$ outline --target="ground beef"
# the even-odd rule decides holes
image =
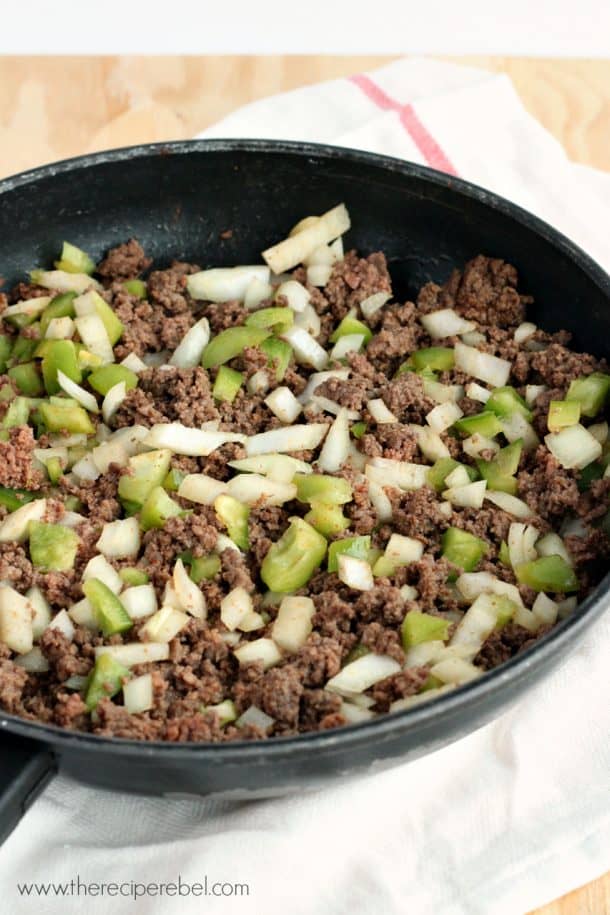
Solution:
[[[429,677],[429,670],[425,667],[414,667],[405,669],[384,679],[376,684],[371,690],[371,696],[375,701],[375,710],[379,712],[387,712],[394,701],[416,694],[421,688]]]
[[[320,687],[339,672],[341,665],[342,651],[340,643],[335,639],[323,636],[314,631],[309,637],[306,643],[298,651],[291,662],[303,685],[307,687]]]
[[[0,581],[7,581],[22,593],[32,585],[33,567],[23,546],[12,542],[0,543]]]
[[[344,508],[344,513],[350,520],[350,529],[359,535],[363,535],[370,534],[377,524],[377,511],[369,499],[368,488],[368,484],[365,480],[352,484],[352,502],[348,503]]]
[[[368,398],[368,392],[369,386],[364,378],[356,378],[352,380],[345,380],[335,377],[326,380],[315,389],[314,394],[318,396],[322,396],[338,403],[342,406],[352,410],[361,411],[363,408]]]
[[[382,253],[375,253],[366,258],[359,258],[355,251],[350,251],[345,256],[344,260],[335,265],[329,281],[324,290],[324,294],[329,303],[331,312],[336,321],[340,321],[351,308],[358,305],[372,294],[379,292],[391,293],[391,283],[385,257]]]
[[[569,510],[575,509],[579,502],[580,495],[576,481],[569,471],[565,470],[544,446],[539,446],[535,453],[531,471],[523,470],[518,475],[518,494],[532,509],[534,513],[547,520],[551,520],[564,517]]]
[[[454,274],[448,284],[452,296],[455,302],[455,309],[465,318],[482,324],[503,327],[516,327],[524,320],[525,306],[529,300],[517,292],[517,272],[514,267],[499,259],[485,257],[481,255],[475,258],[467,264],[462,275]]]
[[[198,366],[194,368],[150,368],[140,372],[138,387],[128,392],[127,396],[120,406],[114,418],[117,427],[139,424],[150,426],[157,423],[178,421],[187,426],[199,427],[206,422],[218,419],[219,414],[212,396],[209,378],[205,370]]]
[[[557,343],[552,343],[547,349],[533,354],[530,361],[530,366],[541,383],[547,384],[551,387],[566,390],[571,381],[582,375],[587,375],[602,368],[598,360],[588,354],[576,353]]]
[[[110,250],[105,259],[96,267],[96,272],[105,279],[114,280],[122,280],[137,277],[147,269],[152,263],[151,259],[146,256],[142,247],[135,239],[131,240]]]
[[[446,528],[450,523],[445,515],[440,511],[440,503],[436,493],[428,487],[424,487],[418,490],[407,492],[395,489],[387,490],[392,506],[393,527],[400,534],[420,540],[428,547],[433,546],[438,540],[438,533]]]
[[[169,518],[162,529],[152,529],[146,532],[143,537],[144,551],[141,564],[157,587],[162,589],[172,573],[175,561],[179,554],[185,551],[191,551],[194,556],[204,556],[214,550],[219,530],[215,525],[215,513],[211,510],[205,514],[194,514]]]
[[[212,334],[217,334],[224,330],[234,326],[242,325],[248,315],[248,311],[244,308],[242,304],[236,301],[231,301],[220,304],[206,303],[202,308],[202,315],[206,317],[209,322]]]
[[[0,441],[0,485],[12,488],[24,488],[32,490],[40,489],[43,479],[42,473],[34,468],[32,462],[32,453],[37,444],[34,438],[32,429],[28,426],[18,426],[8,430],[9,437],[7,442]]]
[[[165,270],[153,271],[150,275],[148,281],[148,292],[151,302],[160,305],[163,309],[166,315],[175,315],[194,310],[194,303],[187,291],[187,276],[198,271],[199,268],[195,265],[179,262],[173,262],[171,266]]]
[[[49,663],[53,674],[59,682],[63,682],[73,676],[86,676],[90,671],[92,664],[91,660],[82,656],[76,643],[70,641],[59,629],[49,628],[44,631],[39,641],[40,648]]]
[[[402,665],[405,658],[399,634],[396,628],[387,627],[378,622],[371,622],[364,626],[360,636],[361,644],[376,654],[386,655],[392,658]],[[404,602],[401,598],[400,603],[400,616],[401,622],[404,615]]]
[[[252,435],[280,425],[279,421],[264,402],[267,394],[249,394],[243,387],[232,402],[221,402],[218,409],[221,419],[221,428],[227,431],[248,435]]]
[[[260,564],[266,555],[272,543],[277,540],[289,525],[289,514],[283,507],[279,506],[252,507],[248,520],[250,548],[257,564]]]
[[[147,353],[160,351],[163,347],[161,335],[164,324],[164,314],[161,308],[128,293],[121,283],[117,282],[112,284],[110,288],[105,294],[117,316],[122,322],[124,329],[120,340],[114,348],[116,359],[121,360],[132,353],[141,357]]]
[[[381,392],[381,397],[388,408],[400,422],[406,422],[420,425],[425,422],[425,417],[435,405],[434,401],[425,395],[421,377],[412,372],[404,372],[390,382]]]
[[[111,464],[107,472],[94,481],[82,480],[79,485],[65,477],[61,478],[60,485],[67,494],[74,495],[82,502],[87,512],[96,522],[101,523],[114,520],[119,517],[121,507],[118,498],[118,488],[120,477],[124,473],[124,469]]]
[[[514,623],[509,623],[499,629],[495,629],[487,639],[473,662],[487,670],[491,669],[508,660],[520,651],[527,647],[536,640],[530,631]]]

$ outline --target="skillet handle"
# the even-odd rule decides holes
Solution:
[[[3,735],[0,739],[0,844],[5,841],[33,802],[46,786],[58,770],[54,754],[48,749],[36,743]]]

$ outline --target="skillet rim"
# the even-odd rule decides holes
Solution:
[[[538,669],[542,675],[566,647],[566,655],[574,645],[574,638],[605,611],[610,589],[610,571],[575,611],[530,648],[475,680],[429,702],[401,712],[383,715],[368,722],[294,736],[225,743],[169,743],[165,741],[142,741],[68,731],[58,726],[24,719],[0,711],[0,732],[30,739],[65,751],[86,752],[108,749],[124,756],[155,757],[169,761],[176,759],[203,762],[210,756],[210,762],[230,764],[263,756],[270,761],[309,752],[349,748],[416,730],[431,724],[440,726],[457,713],[490,703],[511,683],[518,688]],[[458,199],[463,196],[473,199],[487,208],[499,212],[528,229],[566,256],[597,285],[610,304],[610,275],[577,245],[548,223],[509,200],[474,183],[398,158],[334,145],[281,140],[220,138],[172,141],[129,146],[73,157],[22,172],[0,180],[0,203],[3,194],[48,178],[109,163],[123,162],[152,155],[188,155],[194,153],[283,153],[307,159],[340,160],[353,165],[363,165],[417,179],[450,192]]]

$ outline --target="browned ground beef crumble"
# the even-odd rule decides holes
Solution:
[[[87,710],[80,693],[66,684],[70,677],[86,677],[93,667],[95,646],[136,641],[142,620],[129,632],[105,639],[98,633],[77,625],[72,642],[56,629],[45,630],[38,643],[50,667],[46,673],[29,673],[16,664],[16,656],[0,641],[0,708],[18,716],[106,736],[165,741],[221,741],[291,735],[344,725],[341,697],[324,686],[361,647],[405,663],[399,628],[406,612],[421,610],[454,622],[463,611],[451,580],[453,568],[441,555],[441,534],[452,525],[483,539],[487,550],[478,568],[514,585],[514,571],[498,561],[499,549],[514,518],[488,502],[480,509],[447,507],[429,487],[411,493],[387,487],[393,513],[391,523],[380,526],[364,479],[349,466],[338,473],[352,482],[354,499],[344,507],[350,526],[341,536],[371,534],[373,545],[383,549],[393,531],[422,541],[424,556],[363,592],[351,590],[323,566],[300,593],[314,598],[313,630],[303,647],[266,671],[259,662],[239,666],[219,617],[220,600],[232,589],[241,586],[254,596],[254,609],[262,609],[261,562],[296,514],[303,516],[309,507],[297,502],[279,507],[255,506],[249,516],[250,550],[242,556],[225,549],[216,576],[199,584],[207,600],[207,620],[193,619],[170,643],[170,660],[134,667],[133,674],[153,673],[154,708],[141,714],[128,714],[120,698],[102,700],[93,716]],[[453,345],[455,338],[432,342],[418,318],[439,308],[452,308],[485,336],[479,348],[513,362],[511,383],[522,396],[528,383],[548,385],[533,404],[533,424],[541,438],[547,431],[548,403],[564,398],[571,380],[605,367],[591,355],[570,351],[567,332],[550,335],[540,331],[520,345],[513,338],[531,299],[518,293],[515,267],[481,254],[441,285],[426,283],[414,303],[387,304],[368,321],[375,335],[364,353],[348,355],[349,379],[330,378],[319,386],[317,393],[361,414],[369,427],[356,444],[363,455],[426,464],[410,424],[421,425],[436,403],[427,396],[419,375],[395,372],[413,350],[433,345]],[[97,269],[107,300],[126,327],[115,349],[116,360],[174,349],[197,318],[207,317],[213,334],[244,323],[248,313],[238,301],[219,305],[194,301],[187,292],[186,277],[200,268],[182,263],[148,273],[146,300],[127,293],[122,282],[146,274],[152,262],[134,239],[110,251]],[[259,395],[241,391],[232,403],[218,403],[211,394],[216,370],[149,367],[142,372],[113,419],[114,428],[177,421],[195,427],[216,419],[222,429],[250,435],[281,425]],[[598,480],[581,492],[579,471],[565,470],[542,444],[521,456],[517,495],[528,504],[539,531],[556,530],[568,514],[581,519],[582,529],[566,538],[580,582],[579,600],[600,580],[600,562],[610,553],[607,533],[597,525],[608,509],[610,480]],[[0,577],[21,592],[37,584],[56,612],[82,597],[81,571],[93,556],[103,523],[123,516],[117,490],[123,469],[113,465],[92,484],[65,477],[59,481],[59,495],[79,497],[85,517],[73,570],[47,573],[33,567],[24,545],[0,543]],[[187,503],[192,512],[144,533],[138,561],[113,561],[116,568],[135,564],[149,575],[160,599],[178,554],[190,550],[195,557],[210,554],[223,527],[212,507]],[[320,342],[325,346],[335,325],[374,292],[391,292],[390,276],[382,252],[363,258],[349,251],[323,289],[306,285],[321,322]],[[0,441],[0,485],[35,490],[50,487],[31,460],[36,443],[30,426],[12,428],[6,441]],[[489,636],[473,662],[486,670],[507,661],[547,630],[532,633],[512,621]],[[416,694],[429,677],[429,665],[405,668],[366,691],[375,712],[387,712],[392,702]],[[245,455],[242,445],[228,443],[206,458],[173,456],[172,467],[185,473],[201,472],[224,481],[229,475],[228,461]],[[274,719],[271,731],[220,723],[216,714],[204,708],[232,698],[240,715],[253,704]],[[267,366],[267,359],[257,348],[248,348],[229,364],[249,377]],[[299,395],[313,369],[292,362],[283,382]],[[378,425],[365,408],[369,399],[380,397],[397,421]],[[46,289],[21,282],[1,304],[48,294]],[[277,608],[268,606],[265,628],[241,635],[243,640],[269,636]],[[471,378],[454,369],[439,376],[445,384],[467,383]],[[480,412],[481,404],[465,396],[459,405],[466,416]],[[450,432],[441,437],[461,461],[468,461]],[[406,584],[416,589],[417,597],[406,601],[400,590]],[[296,269],[293,277],[307,285],[305,268]],[[60,501],[48,511],[63,512]]]

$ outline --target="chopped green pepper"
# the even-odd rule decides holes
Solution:
[[[563,593],[578,591],[579,584],[573,569],[568,564],[562,556],[552,555],[539,558],[530,562],[522,564],[516,567],[515,572],[518,581],[536,591]]]
[[[44,338],[48,329],[51,320],[62,317],[75,317],[74,302],[77,293],[71,292],[67,292],[55,296],[41,314],[40,323],[40,329],[42,338]]]
[[[361,643],[358,643],[349,651],[343,663],[343,667],[347,665],[370,653],[370,649],[366,646]]]
[[[35,338],[28,338],[23,336],[19,336],[15,340],[11,354],[10,362],[13,365],[23,362],[28,362],[37,354],[37,350],[40,344],[39,340]]]
[[[131,279],[123,282],[124,289],[131,295],[140,299],[145,299],[147,296],[147,286],[145,281],[138,279]]]
[[[470,436],[476,433],[485,437],[492,438],[496,435],[502,432],[502,424],[498,416],[492,411],[486,410],[478,414],[462,418],[455,423],[453,427],[456,431]]]
[[[23,395],[30,397],[36,397],[45,392],[36,362],[25,362],[8,369],[8,375],[18,388]]]
[[[401,628],[402,643],[405,651],[414,646],[429,641],[444,640],[448,639],[449,621],[445,619],[415,610],[411,610],[405,616]]]
[[[240,502],[230,495],[222,494],[214,500],[214,508],[221,521],[225,524],[229,536],[238,547],[243,550],[249,549],[249,536],[248,521],[250,510],[248,506]]]
[[[212,393],[216,400],[232,403],[240,389],[244,379],[243,374],[224,365],[221,365],[218,370],[217,376],[215,380]]]
[[[71,273],[78,273],[91,275],[95,269],[95,263],[86,252],[68,242],[64,241],[60,260],[55,262],[56,269]]]
[[[204,368],[209,369],[226,363],[241,353],[245,347],[256,347],[270,336],[269,331],[263,328],[240,326],[228,328],[220,333],[209,342],[203,353],[201,363]]]
[[[193,557],[190,563],[190,577],[197,585],[203,580],[209,580],[214,578],[220,570],[221,566],[221,562],[219,556],[212,554],[212,555],[201,557]]]
[[[524,443],[519,439],[499,451],[491,461],[476,459],[477,467],[482,478],[487,481],[489,490],[502,491],[514,495],[517,491],[517,482],[513,476],[517,472]]]
[[[0,486],[0,505],[6,507],[10,513],[41,496],[37,493],[21,489],[16,489]]]
[[[574,425],[579,422],[580,418],[581,406],[580,402],[575,400],[566,400],[562,401],[551,401],[549,405],[549,410],[547,420],[548,430],[553,433],[558,432],[567,427]]]
[[[134,389],[138,383],[138,378],[136,374],[125,366],[118,364],[107,364],[95,369],[88,377],[88,382],[91,388],[104,397],[112,387],[119,383],[124,382],[127,391]]]
[[[502,541],[500,546],[499,553],[499,561],[504,565],[508,567],[512,567],[512,564],[510,560],[510,554],[507,543],[504,541]]]
[[[440,458],[431,466],[427,472],[427,483],[439,493],[446,488],[445,483],[445,479],[452,471],[461,466],[463,466],[468,474],[470,481],[473,482],[477,479],[477,474],[476,469],[468,465],[464,465],[457,461],[451,458]]]
[[[532,417],[532,413],[525,400],[510,386],[495,388],[485,405],[485,410],[490,411],[502,419],[506,419],[516,412],[521,414],[529,421]]]
[[[364,338],[364,345],[368,344],[373,336],[371,329],[363,322],[350,315],[346,315],[341,321],[329,339],[331,343],[336,343],[341,337],[351,335],[362,335]]]
[[[277,337],[271,336],[261,342],[260,347],[261,351],[268,357],[270,367],[275,365],[276,377],[276,381],[282,381],[292,358],[292,347],[285,341]]]
[[[344,516],[340,505],[317,499],[311,499],[309,503],[310,505],[310,510],[305,516],[305,520],[315,528],[320,533],[327,537],[337,536],[349,527],[350,523],[349,519]]]
[[[46,463],[46,468],[49,479],[51,483],[56,484],[63,474],[64,470],[60,459],[56,456],[49,459]]]
[[[74,563],[79,543],[79,537],[72,529],[58,524],[51,524],[38,521],[31,521],[29,525],[29,539],[30,557],[33,565],[45,571],[67,571],[73,568]]]
[[[149,582],[149,577],[146,572],[136,567],[124,567],[119,570],[119,575],[122,581],[128,586],[137,586],[145,584]]]
[[[592,482],[603,477],[604,469],[603,465],[599,463],[591,463],[581,470],[577,482],[578,488],[581,493],[589,490]]]
[[[129,473],[122,475],[119,481],[118,493],[124,505],[129,504],[136,507],[141,506],[154,488],[161,485],[170,467],[171,453],[168,449],[155,450],[130,457],[128,465]]]
[[[91,578],[83,582],[82,588],[86,598],[90,601],[96,618],[104,636],[108,637],[115,634],[124,632],[132,628],[133,622],[118,597],[100,579]]]
[[[351,433],[354,438],[358,440],[366,433],[367,429],[367,423],[362,421],[356,422],[351,426]]]
[[[5,372],[10,359],[13,345],[10,335],[0,334],[0,374]]]
[[[338,569],[338,559],[339,555],[345,555],[360,559],[368,559],[370,547],[370,536],[356,536],[334,541],[329,544],[327,564],[327,570],[335,573]]]
[[[50,340],[45,342],[44,354],[42,360],[42,373],[46,391],[51,395],[56,394],[61,390],[57,378],[57,373],[61,370],[68,378],[77,383],[81,382],[82,374],[78,364],[76,349],[74,343],[68,340]]]
[[[486,550],[486,544],[483,540],[468,532],[455,527],[449,527],[442,536],[442,554],[445,559],[466,572],[470,572],[474,570],[485,554]]]
[[[163,481],[163,486],[167,491],[174,492],[178,491],[181,484],[187,474],[175,468],[171,468]]]
[[[297,500],[307,503],[315,500],[335,504],[344,504],[351,501],[353,496],[351,487],[348,481],[342,478],[319,474],[308,474],[296,473],[292,481],[297,486]]]
[[[517,604],[505,595],[494,595],[494,607],[497,619],[496,624],[496,628],[500,628],[507,624],[513,617],[517,609]]]
[[[27,398],[18,396],[11,403],[0,424],[1,428],[6,429],[18,426],[27,425],[30,412],[30,402]]]
[[[603,407],[610,390],[610,375],[594,371],[591,375],[581,377],[572,381],[567,392],[566,400],[579,402],[581,406],[581,415],[591,418],[595,417]]]
[[[107,652],[97,657],[94,667],[88,680],[85,696],[85,703],[89,711],[95,710],[100,701],[105,698],[111,698],[122,689],[123,681],[130,677],[130,670],[118,662]]]
[[[245,325],[253,327],[267,329],[272,328],[280,333],[292,326],[294,319],[294,312],[289,307],[269,307],[258,310],[252,313],[246,318]]]
[[[271,591],[282,593],[295,591],[305,585],[324,559],[327,546],[325,538],[303,519],[293,517],[289,527],[278,540],[271,545],[263,561],[261,568],[261,578]]]
[[[163,487],[159,485],[154,488],[149,494],[143,504],[140,515],[140,525],[143,531],[146,531],[153,528],[162,528],[169,517],[176,517],[185,514],[184,509],[169,496]]]
[[[431,347],[413,352],[410,359],[416,371],[427,369],[434,371],[449,371],[455,366],[455,353],[453,348],[443,347]]]
[[[38,409],[43,423],[50,432],[61,432],[65,430],[70,433],[80,433],[91,434],[95,433],[95,427],[85,409],[72,401],[66,398],[66,406],[57,402],[41,402]]]

